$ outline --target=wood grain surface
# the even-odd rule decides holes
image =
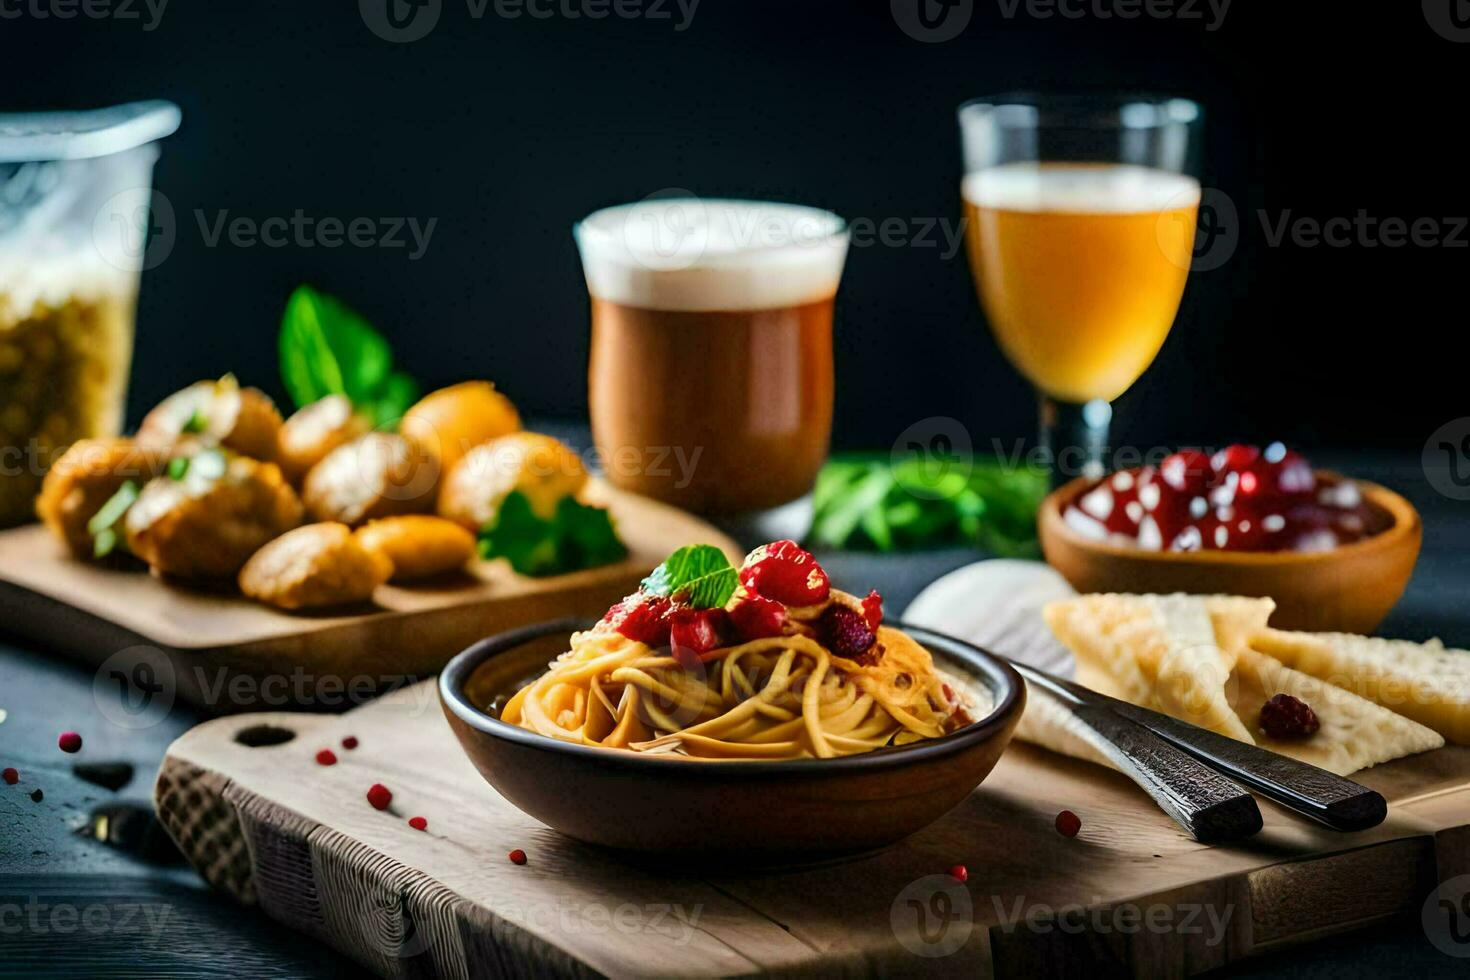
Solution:
[[[478,777],[447,729],[432,683],[409,687],[340,717],[279,713],[221,718],[192,730],[169,748],[154,794],[160,816],[196,866],[217,885],[385,977],[600,974],[614,976],[830,975],[1023,976],[1079,972],[1169,976],[1211,969],[1266,950],[1400,916],[1416,914],[1437,880],[1470,868],[1470,749],[1449,748],[1368,770],[1358,777],[1393,803],[1385,824],[1360,834],[1336,834],[1263,802],[1264,830],[1248,841],[1211,847],[1194,842],[1123,775],[1016,743],[981,788],[942,820],[893,848],[844,862],[753,874],[736,867],[693,873],[673,853],[661,864],[636,863],[563,837],[515,810]],[[1059,836],[1052,823],[1062,807],[1080,814],[1083,829],[1075,840]],[[363,794],[376,781],[395,794],[389,811],[373,810]],[[247,743],[265,726],[294,734],[287,742],[252,749]],[[320,767],[313,754],[334,747],[339,763]],[[957,862],[969,868],[964,885],[945,875]],[[513,847],[530,855],[524,867],[506,860]],[[418,814],[429,820],[426,833],[407,825]],[[347,734],[361,740],[355,751],[340,748]]]
[[[122,655],[108,665],[127,675],[146,659],[154,673],[168,670],[178,696],[218,714],[270,707],[340,708],[343,687],[353,685],[357,700],[434,672],[469,643],[500,630],[569,614],[599,615],[673,550],[688,543],[715,543],[737,560],[744,554],[728,537],[686,512],[592,481],[587,500],[609,507],[631,554],[618,564],[542,579],[517,576],[505,562],[475,562],[464,576],[422,585],[380,587],[370,607],[321,613],[287,613],[224,591],[211,592],[159,580],[143,571],[100,566],[72,560],[40,524],[0,532],[0,602],[8,628],[94,664]]]

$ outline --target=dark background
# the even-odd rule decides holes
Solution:
[[[152,32],[138,20],[0,18],[0,109],[71,108],[162,96],[183,106],[184,127],[165,144],[156,183],[177,211],[178,242],[144,281],[130,419],[186,381],[230,371],[281,396],[273,340],[286,293],[305,280],[344,296],[389,334],[404,365],[428,386],[476,375],[493,378],[531,415],[577,418],[584,414],[587,302],[569,226],[592,209],[669,188],[815,203],[852,218],[957,221],[960,167],[954,107],[967,97],[1006,89],[1155,90],[1197,98],[1207,107],[1206,184],[1224,191],[1240,211],[1238,251],[1222,268],[1193,275],[1177,325],[1158,362],[1120,403],[1121,440],[1143,445],[1285,438],[1303,445],[1419,447],[1439,424],[1463,414],[1463,281],[1470,231],[1456,247],[1269,247],[1258,216],[1437,218],[1465,214],[1462,98],[1470,47],[1440,37],[1417,2],[1358,6],[1236,0],[1216,31],[1202,2],[1197,19],[1040,18],[977,0],[969,26],[953,41],[923,44],[899,30],[889,4],[775,0],[702,0],[686,31],[666,20],[472,17],[464,0],[447,0],[434,32],[414,43],[392,44],[370,32],[354,2],[171,2]],[[885,447],[907,424],[935,414],[961,418],[982,444],[1031,436],[1032,398],[985,331],[962,250],[873,244],[852,251],[839,298],[837,445]],[[410,262],[405,248],[207,247],[196,216],[288,217],[298,208],[313,217],[437,217],[426,255]]]

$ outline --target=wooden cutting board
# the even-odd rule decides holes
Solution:
[[[609,507],[631,555],[621,563],[566,575],[538,579],[516,575],[505,562],[476,562],[461,579],[424,585],[380,587],[371,607],[345,614],[286,613],[230,593],[198,591],[161,581],[140,570],[104,567],[72,559],[42,526],[36,525],[0,532],[0,618],[5,628],[131,679],[143,678],[215,713],[229,713],[266,707],[336,709],[436,672],[450,657],[481,637],[520,625],[566,615],[599,615],[675,549],[689,543],[714,543],[738,561],[744,554],[731,539],[692,515],[594,480],[586,490],[587,501]]]
[[[879,853],[829,865],[755,873],[738,867],[693,873],[670,854],[668,867],[649,867],[567,839],[519,812],[480,779],[449,732],[433,684],[425,682],[338,717],[280,713],[219,718],[184,735],[169,749],[154,790],[159,816],[206,880],[385,977],[469,977],[565,974],[622,976],[817,975],[1027,976],[1126,973],[1169,976],[1202,971],[1291,944],[1404,915],[1416,917],[1437,882],[1470,870],[1470,749],[1448,748],[1360,773],[1393,802],[1388,821],[1368,833],[1337,835],[1263,803],[1265,829],[1244,844],[1206,847],[1185,836],[1131,782],[1111,771],[1014,743],[986,782],[958,808],[916,836]],[[1082,833],[1071,840],[1054,831],[1054,816],[1064,806],[1081,815]],[[364,792],[377,781],[394,792],[390,812],[371,809]],[[313,755],[324,746],[336,750],[338,765],[318,766]],[[969,868],[965,885],[944,875],[957,862]],[[524,867],[506,860],[514,847],[528,852]],[[410,816],[427,817],[426,833],[409,827]],[[361,741],[351,752],[339,744],[349,734]]]

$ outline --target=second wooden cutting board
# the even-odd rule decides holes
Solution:
[[[215,713],[280,708],[338,710],[437,671],[449,658],[479,638],[516,626],[569,615],[596,616],[635,588],[640,579],[674,550],[689,543],[714,543],[737,562],[743,554],[729,537],[690,514],[594,480],[587,489],[588,501],[609,507],[631,554],[619,564],[539,580],[517,575],[503,562],[477,562],[463,579],[434,585],[379,588],[373,610],[292,615],[228,593],[210,593],[162,583],[143,571],[102,567],[71,559],[43,527],[34,525],[0,533],[0,601],[6,627],[104,669],[106,682],[133,686],[137,697],[159,687]]]
[[[1098,767],[1014,743],[984,785],[930,828],[876,854],[821,866],[755,871],[731,867],[694,873],[674,853],[658,868],[565,838],[512,807],[482,780],[460,750],[441,713],[434,685],[423,683],[338,717],[276,713],[220,719],[189,732],[170,747],[154,791],[160,817],[206,880],[386,977],[835,975],[1014,976],[1118,974],[1175,976],[1204,971],[1289,944],[1419,912],[1438,882],[1470,870],[1470,749],[1446,748],[1365,771],[1358,777],[1391,800],[1390,819],[1367,833],[1336,834],[1263,803],[1264,831],[1230,846],[1204,846],[1189,838],[1125,777]],[[1082,831],[1074,840],[1058,835],[1052,822],[1064,806],[1081,815]],[[395,794],[387,812],[370,807],[364,793],[380,781]],[[337,765],[315,763],[320,748],[335,749]],[[968,866],[964,884],[946,874],[955,863]],[[525,866],[506,859],[513,847],[529,852]],[[428,818],[424,832],[406,822],[415,815]]]

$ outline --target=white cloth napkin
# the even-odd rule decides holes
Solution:
[[[957,569],[927,586],[908,607],[903,616],[903,621],[959,638],[980,647],[1064,677],[1074,677],[1075,661],[1071,652],[1054,637],[1040,616],[1045,603],[1077,594],[1057,572],[1042,562],[992,558]]]

